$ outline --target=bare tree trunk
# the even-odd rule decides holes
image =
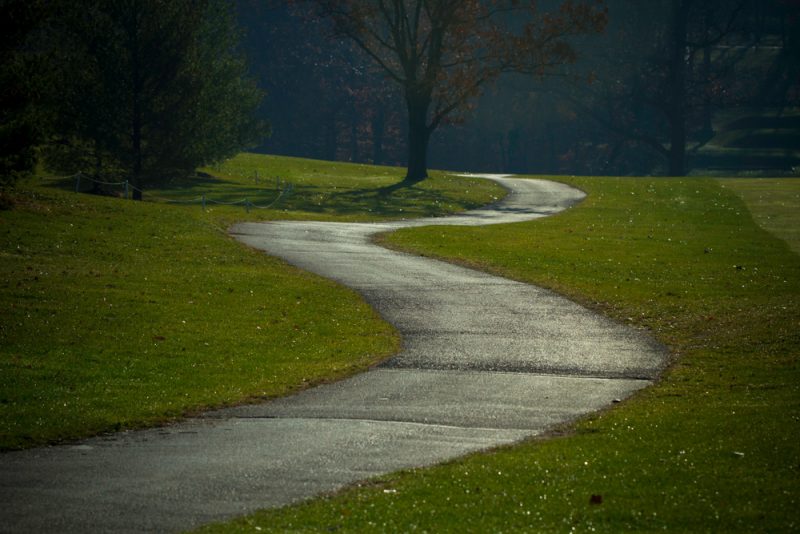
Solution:
[[[373,164],[379,165],[383,163],[383,142],[385,131],[385,110],[381,104],[376,111],[372,121],[372,156]]]
[[[429,97],[407,97],[408,114],[409,118],[408,145],[408,167],[404,183],[409,184],[417,183],[428,177],[427,166],[428,146],[430,138],[430,129],[427,123],[427,116],[431,101]]]
[[[142,79],[139,36],[139,2],[134,0],[131,24],[129,30],[132,64],[132,113],[131,136],[133,159],[131,182],[133,186],[133,200],[142,200],[141,183],[143,162],[142,151],[142,129],[143,125],[142,106],[142,93],[144,89]]]
[[[133,172],[131,182],[133,186],[133,200],[142,200],[141,182],[142,168],[142,139],[141,108],[139,95],[134,95],[133,120],[132,143],[134,160],[133,163]]]
[[[336,114],[333,111],[326,114],[325,121],[324,149],[325,159],[331,161],[335,161],[336,159],[338,149],[337,142]]]
[[[558,158],[556,142],[555,126],[553,122],[549,122],[546,129],[547,141],[547,172],[552,173],[559,173],[558,162]]]
[[[670,123],[670,140],[669,162],[668,176],[685,176],[687,171],[686,158],[686,126],[682,116],[675,116]]]
[[[702,134],[704,142],[713,136],[713,112],[709,86],[711,77],[711,46],[706,46],[703,50],[703,82],[705,86],[703,98],[703,107],[702,111],[703,123],[703,130]]]
[[[669,62],[670,77],[669,82],[669,114],[668,121],[670,129],[670,146],[668,162],[668,174],[672,176],[684,176],[686,172],[686,121],[687,117],[686,86],[686,57],[688,10],[693,0],[673,0],[673,17],[672,38]]]
[[[351,110],[350,139],[350,160],[353,162],[358,162],[360,158],[358,142],[358,114],[355,107]]]

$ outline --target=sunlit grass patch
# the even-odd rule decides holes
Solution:
[[[796,253],[800,254],[800,226],[797,215],[800,211],[800,179],[794,178],[764,179],[737,179],[720,179],[722,187],[734,191],[746,202],[755,219],[761,226],[787,242]]]
[[[151,192],[151,197],[157,200],[165,198],[190,199],[206,195],[208,211],[225,222],[240,217],[245,210],[243,205],[228,207],[214,202],[234,202],[246,199],[255,206],[245,217],[254,220],[283,219],[355,221],[370,221],[427,216],[439,216],[479,207],[506,194],[500,186],[486,180],[456,176],[432,170],[431,178],[409,188],[400,189],[388,194],[385,188],[402,180],[405,169],[254,154],[242,154],[218,166],[206,170],[208,174],[193,182],[181,184],[176,188],[165,187]]]

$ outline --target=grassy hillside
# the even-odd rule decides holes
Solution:
[[[204,193],[224,200],[249,196],[257,202],[271,197],[270,185],[246,183],[256,170],[277,173],[297,184],[290,198],[275,209],[246,212],[243,206],[211,206],[204,212],[199,204],[179,205],[160,202],[140,202],[62,191],[74,187],[72,180],[45,179],[20,187],[13,210],[0,213],[0,449],[30,446],[112,430],[155,424],[201,409],[279,395],[316,383],[356,372],[395,352],[398,345],[397,335],[354,293],[239,245],[223,232],[234,220],[317,216],[340,220],[445,213],[488,202],[503,191],[490,183],[438,175],[418,188],[388,198],[376,190],[397,180],[400,171],[244,154],[221,167],[205,180],[178,188],[148,191],[144,198],[194,198]]]
[[[592,415],[549,436],[489,453],[477,454],[437,467],[394,474],[306,504],[258,514],[208,531],[321,531],[354,532],[499,532],[503,531],[586,532],[652,531],[707,532],[796,531],[800,526],[800,317],[800,258],[782,241],[757,226],[743,201],[714,179],[569,178],[569,182],[587,191],[590,197],[578,207],[553,218],[528,223],[478,228],[431,227],[399,231],[385,239],[393,246],[445,258],[518,279],[550,287],[633,326],[647,328],[670,348],[676,360],[657,385],[601,414]]]
[[[441,215],[481,206],[503,195],[503,189],[492,183],[431,171],[432,179],[423,182],[414,187],[398,190],[389,195],[382,189],[399,181],[404,169],[253,154],[242,154],[217,167],[207,170],[211,175],[202,179],[149,191],[144,197],[156,201],[165,199],[184,200],[196,199],[192,205],[199,206],[198,196],[206,195],[208,210],[222,220],[235,220],[242,217],[245,205],[228,206],[214,202],[231,203],[246,199],[255,206],[247,215],[248,220],[285,219],[355,221],[371,221]],[[261,209],[257,206],[268,206],[272,209]]]

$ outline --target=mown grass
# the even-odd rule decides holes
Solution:
[[[796,253],[800,254],[800,224],[797,217],[800,212],[800,179],[723,179],[719,181],[723,188],[730,189],[743,198],[753,215],[755,221],[764,228],[787,242]]]
[[[504,195],[502,188],[486,180],[470,179],[432,170],[431,178],[411,187],[387,193],[386,188],[400,181],[405,170],[397,168],[345,163],[323,162],[314,160],[255,154],[242,154],[218,166],[206,170],[210,175],[190,182],[148,191],[144,198],[159,199],[193,199],[206,194],[208,211],[224,221],[237,220],[245,209],[243,205],[229,207],[214,202],[234,202],[246,199],[256,206],[270,206],[270,210],[253,207],[246,217],[251,220],[282,219],[356,221],[371,221],[441,215],[481,206]]]
[[[488,453],[477,454],[437,467],[389,475],[328,497],[211,527],[207,531],[260,531],[429,532],[590,532],[647,531],[710,532],[795,531],[800,526],[800,259],[788,246],[756,225],[742,200],[712,179],[569,178],[569,182],[590,193],[583,205],[555,217],[528,223],[478,228],[431,227],[400,231],[384,239],[393,246],[456,261],[514,278],[550,287],[620,320],[649,330],[672,350],[675,360],[657,385],[603,413],[595,414],[540,439]]]
[[[310,384],[352,374],[397,351],[397,334],[354,293],[237,244],[224,233],[228,222],[257,216],[238,206],[203,212],[199,205],[170,205],[64,192],[50,186],[64,180],[46,179],[19,187],[14,210],[0,212],[0,449],[20,448],[109,431],[161,423],[201,409],[286,394]],[[247,175],[249,168],[266,160],[319,195],[348,194],[397,180],[389,175],[378,181],[362,180],[352,166],[243,155],[228,163]],[[497,190],[472,181],[437,177],[420,190],[436,192],[430,204],[420,210],[440,213],[490,201]],[[212,179],[216,195],[241,196],[242,183],[228,178],[223,165],[221,177]],[[318,215],[337,219],[358,217],[355,200],[348,206],[327,205]],[[409,201],[403,196],[383,198],[377,218],[398,212]],[[285,204],[278,210],[259,210],[258,218],[277,218],[293,214]],[[191,196],[208,186],[202,181],[171,192]],[[298,186],[293,197],[296,206],[315,203]],[[319,173],[305,172],[311,162]]]

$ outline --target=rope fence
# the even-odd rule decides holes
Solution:
[[[293,184],[285,181],[279,177],[275,178],[276,187],[278,194],[273,201],[265,205],[259,205],[252,202],[247,198],[235,201],[223,201],[210,198],[205,194],[192,199],[170,199],[146,192],[132,185],[128,181],[114,182],[108,182],[94,179],[80,173],[67,178],[76,178],[75,193],[81,193],[81,184],[91,183],[99,185],[123,188],[125,200],[132,198],[133,191],[137,191],[142,194],[143,199],[146,194],[148,199],[166,203],[183,204],[201,204],[203,211],[210,205],[236,206],[243,205],[248,213],[252,209],[271,209],[293,192]],[[260,182],[256,171],[256,183]],[[268,181],[261,178],[262,183]]]

